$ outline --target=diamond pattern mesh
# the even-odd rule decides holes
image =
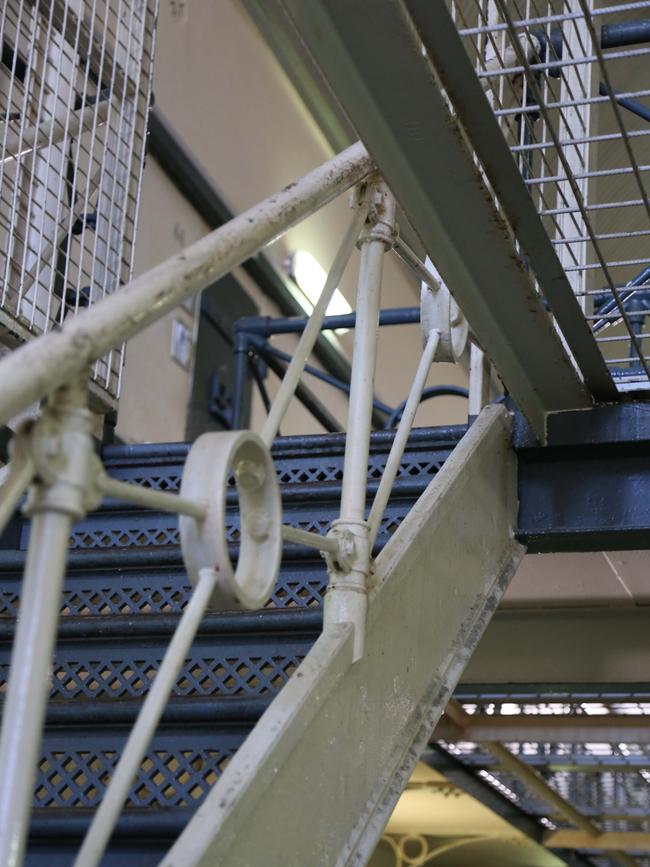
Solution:
[[[238,743],[222,748],[166,748],[149,750],[138,771],[126,805],[132,807],[175,807],[193,805],[202,800],[223,771],[238,747]],[[94,807],[99,804],[119,758],[119,749],[94,749],[66,750],[56,749],[45,752],[39,760],[37,785],[34,794],[34,807]]]
[[[300,654],[284,652],[279,644],[276,653],[268,652],[264,654],[232,653],[226,656],[194,654],[184,663],[173,691],[174,695],[187,697],[202,696],[223,697],[258,696],[276,693],[296,669],[308,649],[308,643]],[[164,650],[164,646],[153,652],[137,648],[134,657],[128,656],[128,646],[119,659],[109,657],[76,659],[74,651],[57,655],[50,678],[52,698],[119,698],[143,696],[148,690],[159,668]],[[5,692],[9,671],[8,662],[0,665],[0,692]]]

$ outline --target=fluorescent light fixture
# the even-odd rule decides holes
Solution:
[[[292,277],[300,291],[293,294],[295,298],[307,314],[311,314],[323,290],[327,277],[327,273],[317,260],[310,252],[303,250],[297,250],[289,258],[287,264],[288,273]],[[343,295],[337,287],[334,292],[326,312],[327,316],[350,314],[352,309]],[[343,333],[348,329],[337,329],[337,333]]]

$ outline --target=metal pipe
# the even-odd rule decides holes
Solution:
[[[646,19],[642,20],[631,21],[602,25],[600,35],[600,43],[602,48],[606,49],[625,46],[647,42],[650,42],[650,20]]]
[[[323,427],[328,432],[332,433],[343,431],[342,425],[304,383],[298,382],[295,391],[295,396]],[[257,352],[278,377],[283,378],[287,367],[281,362],[264,346],[257,346]]]
[[[199,580],[169,645],[147,696],[142,706],[105,793],[74,863],[74,867],[95,867],[99,862],[114,828],[117,818],[128,795],[131,784],[164,710],[179,673],[198,629],[218,577],[217,571],[213,569],[202,569],[199,574]]]
[[[338,544],[334,538],[322,536],[320,534],[302,530],[288,525],[283,525],[282,530],[283,539],[287,542],[294,543],[332,554],[334,556],[338,555],[339,548]]]
[[[375,496],[368,519],[369,531],[369,546],[372,551],[380,526],[401,461],[421,398],[422,392],[440,341],[440,332],[436,329],[430,332],[411,386],[410,392],[391,447],[381,479],[379,488]]]
[[[205,519],[207,512],[207,506],[203,503],[191,501],[178,495],[117,480],[103,474],[98,481],[99,487],[106,496],[132,503],[139,506],[173,514],[181,514],[193,517],[200,521]]]
[[[298,343],[278,391],[273,400],[269,414],[265,421],[260,434],[262,440],[270,447],[277,434],[281,422],[293,397],[304,368],[321,330],[326,311],[342,277],[368,213],[368,207],[361,205],[356,212],[331,265],[323,289]]]
[[[41,480],[32,492],[28,508],[33,517],[21,594],[18,624],[12,650],[9,680],[3,714],[0,741],[0,863],[4,867],[17,867],[21,864],[29,826],[34,780],[49,688],[48,679],[55,642],[59,609],[71,528],[84,514],[90,465],[94,456],[92,436],[92,416],[85,406],[86,392],[79,375],[70,386],[56,391],[35,427],[43,426],[43,436],[33,438],[34,462]]]
[[[235,364],[233,398],[231,425],[231,429],[236,430],[242,427],[244,403],[244,392],[247,380],[247,374],[249,358],[249,347],[246,335],[235,326]]]
[[[29,824],[34,782],[49,689],[48,678],[54,646],[69,537],[73,521],[72,515],[54,511],[34,514],[31,528],[28,554],[22,586],[18,626],[11,657],[9,683],[3,710],[0,743],[0,825],[0,863],[5,867],[19,867],[22,861]]]
[[[349,382],[345,382],[306,363],[303,371],[341,391],[349,396],[350,390],[350,386]],[[373,407],[378,413],[382,413],[388,416],[392,415],[394,411],[392,407],[375,397],[373,399]],[[271,353],[281,360],[288,363],[292,360],[290,355],[277,347],[265,344],[266,351]]]
[[[395,241],[395,200],[382,179],[376,179],[369,187],[370,200],[373,204],[373,223],[361,239],[361,257],[357,293],[357,323],[354,335],[352,369],[341,493],[340,517],[333,523],[329,535],[340,543],[340,557],[328,560],[329,584],[325,599],[324,614],[325,632],[338,624],[352,624],[354,628],[353,662],[362,658],[364,650],[371,556],[368,524],[365,519],[368,461],[369,455],[384,255]]]
[[[395,242],[393,249],[406,265],[412,269],[418,278],[422,281],[434,292],[440,289],[440,283],[434,275],[399,235]]]
[[[189,298],[220,278],[294,225],[331,201],[339,194],[362,180],[372,170],[372,161],[362,144],[357,143],[302,178],[247,211],[77,316],[68,320],[59,332],[51,332],[20,347],[0,362],[0,378],[4,384],[0,398],[0,424],[4,424],[22,410],[74,376],[117,344],[139,332]]]
[[[371,414],[379,321],[379,311],[385,246],[383,240],[369,240],[362,245],[357,304],[357,325],[355,332],[352,372],[341,500],[341,520],[360,522],[364,520]]]
[[[265,411],[268,413],[271,407],[271,401],[262,375],[258,367],[251,358],[250,361],[250,366],[253,377],[258,389]],[[280,435],[280,431],[278,429],[278,436]]]
[[[298,333],[302,332],[310,319],[300,317],[282,318],[260,317],[246,317],[239,320],[235,327],[238,331],[268,337],[280,334]],[[420,307],[415,307],[386,308],[379,311],[379,327],[409,324],[416,324],[420,322]],[[357,314],[353,313],[333,316],[326,316],[323,321],[322,330],[350,329],[356,328]]]
[[[607,85],[601,81],[599,87],[599,93],[607,97],[612,96],[618,104],[639,117],[644,120],[650,122],[650,109],[637,100],[624,97],[616,91],[609,92]]]
[[[14,465],[15,457],[8,466],[8,475],[0,490],[0,534],[4,531],[6,524],[12,516],[21,498],[34,476],[34,465],[31,459],[25,456],[16,468]]]
[[[466,388],[449,384],[443,384],[425,388],[422,393],[420,398],[420,402],[436,397],[451,396],[464,398],[468,398],[469,394]],[[392,412],[386,423],[385,429],[388,430],[393,428],[396,423],[400,420],[407,404],[407,401],[403,401]]]

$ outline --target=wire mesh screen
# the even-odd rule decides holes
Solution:
[[[650,54],[650,2],[599,3],[588,0],[450,0],[452,15],[547,231],[610,368],[620,387],[648,378],[650,346],[646,315],[650,308],[650,203],[647,190],[647,173],[650,168],[645,151],[650,133],[650,107],[643,101],[650,96],[644,59]]]
[[[93,304],[131,278],[139,193],[144,158],[157,0],[6,0],[0,11],[0,302],[0,341],[8,347],[61,325],[67,317]],[[110,404],[118,397],[123,349],[119,346],[95,364],[91,375],[100,396]]]

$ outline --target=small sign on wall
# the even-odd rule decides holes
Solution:
[[[189,16],[189,4],[188,0],[170,0],[170,8],[172,20],[176,23],[186,23]]]
[[[192,331],[181,321],[175,318],[172,322],[171,345],[171,357],[175,361],[182,367],[187,370],[190,368],[192,353]]]

